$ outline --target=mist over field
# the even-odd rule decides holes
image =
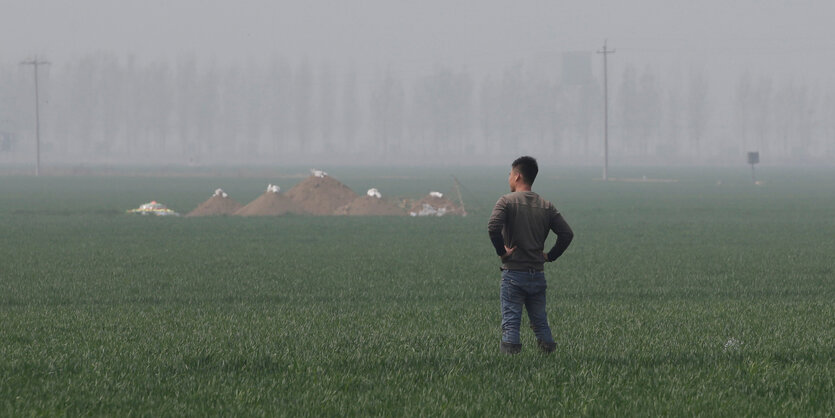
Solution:
[[[676,1],[502,2],[498,1],[346,2],[197,1],[157,2],[82,0],[76,2],[5,0],[0,5],[0,163],[7,167],[29,167],[35,163],[34,67],[20,62],[37,58],[50,63],[39,67],[41,159],[45,167],[84,165],[160,165],[191,166],[297,164],[506,164],[509,157],[525,153],[558,164],[600,165],[603,157],[603,43],[608,40],[609,126],[611,165],[744,164],[746,151],[760,151],[762,164],[828,165],[835,161],[835,31],[829,21],[835,8],[829,1]]]

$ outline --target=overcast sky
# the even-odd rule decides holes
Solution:
[[[330,62],[338,66],[349,64],[362,68],[392,68],[402,71],[422,71],[436,66],[465,67],[473,72],[551,52],[599,49],[605,37],[617,51],[617,60],[639,66],[661,63],[689,66],[695,65],[756,71],[766,65],[776,71],[827,77],[835,60],[835,0],[694,0],[472,1],[434,0],[410,1],[382,0],[353,1],[195,0],[0,0],[0,62],[13,62],[37,54],[57,62],[85,53],[106,51],[125,56],[133,53],[140,61],[169,60],[185,53],[221,63],[264,59],[272,56]]]

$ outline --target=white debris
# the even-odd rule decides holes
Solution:
[[[443,198],[443,193],[434,191],[430,191],[429,195],[435,197],[439,198]]]
[[[446,215],[447,209],[444,207],[436,208],[429,204],[424,203],[419,211],[415,212],[410,212],[410,216],[438,216],[438,217]]]
[[[735,350],[739,348],[742,344],[742,342],[735,338],[732,337],[728,339],[728,340],[724,345],[724,351],[726,352]]]
[[[372,188],[368,190],[367,193],[368,196],[378,198],[378,199],[382,197],[381,193],[376,188]]]
[[[310,171],[312,175],[319,178],[323,178],[328,175],[327,173],[321,170],[313,169],[310,170]]]
[[[153,201],[148,203],[142,204],[140,205],[139,209],[146,210],[159,210],[168,208],[164,205],[155,201]]]
[[[178,216],[180,214],[168,208],[163,204],[155,201],[151,201],[151,202],[140,205],[140,207],[136,209],[132,209],[127,211],[127,213],[133,213],[137,214],[146,215],[152,214],[158,216]]]
[[[220,188],[219,188],[214,191],[213,197],[218,196],[225,198],[229,197],[227,196],[229,195]]]
[[[279,193],[280,189],[281,188],[277,185],[269,184],[266,192]]]

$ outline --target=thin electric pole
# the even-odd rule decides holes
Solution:
[[[603,55],[604,73],[604,156],[603,179],[604,181],[608,180],[608,71],[607,58],[608,54],[612,54],[616,51],[607,49],[607,40],[604,40],[603,49],[596,52]]]
[[[21,62],[20,65],[32,65],[34,73],[35,93],[35,102],[36,134],[36,160],[35,175],[39,177],[40,169],[40,145],[39,112],[39,92],[38,73],[39,75],[38,67],[41,65],[49,65],[50,63],[46,61],[39,61],[36,56],[34,59]]]
[[[461,186],[459,181],[456,176],[452,176],[453,180],[454,180],[454,184],[460,204],[462,211],[462,215],[466,217],[467,213],[464,204],[460,188]]]

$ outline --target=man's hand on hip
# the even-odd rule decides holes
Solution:
[[[507,247],[505,244],[505,249],[506,253],[503,255],[501,257],[502,260],[505,260],[511,256],[516,249],[516,247]]]

